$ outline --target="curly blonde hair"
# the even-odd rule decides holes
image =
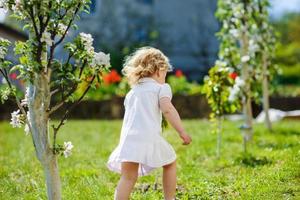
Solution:
[[[170,71],[172,70],[172,66],[171,66],[168,58],[159,50],[155,48],[151,47],[143,47],[138,49],[130,55],[126,57],[125,63],[124,63],[123,67],[122,72],[127,78],[130,85],[131,86],[132,86],[138,83],[139,79],[153,75],[157,70],[166,70]]]

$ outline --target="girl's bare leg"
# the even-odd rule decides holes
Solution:
[[[176,189],[176,161],[173,162],[173,163],[163,166],[163,184],[164,196],[165,200],[173,200],[175,199]]]
[[[118,185],[115,192],[115,200],[128,200],[130,196],[130,194],[137,180],[138,175],[138,171],[139,163],[129,162],[122,162],[121,171],[121,177],[118,183]]]

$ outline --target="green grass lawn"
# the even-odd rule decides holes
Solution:
[[[242,139],[238,129],[240,122],[225,122],[222,149],[222,157],[218,160],[215,155],[216,136],[210,132],[210,122],[203,120],[185,120],[184,125],[193,138],[191,146],[183,146],[174,129],[167,129],[163,134],[176,150],[178,158],[178,182],[177,199],[273,199],[300,199],[300,121],[283,121],[274,125],[274,133],[270,133],[261,125],[256,125],[254,139],[249,148],[250,155],[242,156]],[[58,136],[60,144],[64,141],[72,141],[74,147],[72,156],[68,158],[60,157],[59,161],[63,192],[63,199],[73,200],[78,199],[97,199],[101,200],[113,199],[113,192],[119,178],[118,174],[110,172],[105,165],[109,155],[118,143],[121,126],[121,121],[76,121],[70,120],[61,130]],[[39,162],[37,161],[30,136],[25,136],[22,129],[12,129],[8,122],[0,122],[0,199],[46,199],[46,194],[43,171]],[[163,199],[161,184],[161,177],[162,169],[157,169],[149,176],[139,178],[131,199],[140,200],[158,200]],[[157,176],[159,184],[156,190],[153,185]],[[142,190],[147,184],[151,186],[148,190]]]

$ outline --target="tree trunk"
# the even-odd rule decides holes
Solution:
[[[242,135],[243,133],[243,147],[245,154],[247,150],[247,144],[251,139],[252,141],[253,134],[252,125],[253,127],[252,121],[253,115],[252,113],[251,98],[244,97],[243,104],[243,110],[245,123],[244,125]]]
[[[221,133],[222,135],[222,118],[223,117],[219,116],[217,118],[218,127],[217,128],[217,158],[220,158],[220,151],[221,145],[222,137]]]
[[[46,180],[47,189],[48,199],[51,200],[61,200],[61,183],[59,173],[58,165],[57,161],[57,157],[51,153],[52,154],[48,156],[49,160],[44,164],[44,168]]]
[[[251,80],[249,66],[247,62],[243,62],[242,65],[242,69],[241,73],[243,79],[245,83],[244,88],[244,92],[245,96],[244,96],[242,104],[245,123],[244,125],[246,126],[243,132],[244,145],[244,149],[246,149],[247,143],[248,141],[252,139],[253,135],[252,126],[252,122],[253,116],[252,112],[251,97],[252,97],[251,92],[251,87],[250,78]],[[244,33],[242,37],[240,42],[241,44],[241,55],[244,56],[248,55],[248,50],[249,44],[247,35]]]
[[[251,98],[251,94],[249,94],[248,93],[245,105],[246,112],[245,110],[246,115],[245,113],[246,118],[245,121],[248,128],[248,140],[251,140],[253,136],[253,130],[252,132],[253,122],[253,116],[252,109]],[[248,92],[250,93],[250,91]]]
[[[268,77],[267,62],[267,58],[265,54],[263,56],[263,71],[262,69],[263,77],[263,85],[262,83],[263,89],[262,87],[263,95],[263,108],[265,115],[265,123],[267,128],[271,131],[272,129],[272,125],[270,120],[269,111],[269,96],[268,81]]]
[[[49,136],[48,129],[48,124],[49,120],[47,110],[49,108],[50,100],[50,89],[49,85],[50,73],[46,74],[42,72],[34,77],[34,81],[29,86],[29,98],[28,102],[29,122],[31,126],[32,130],[32,138],[38,160],[40,161],[44,169],[46,180],[48,195],[48,200],[61,200],[61,187],[58,167],[56,155],[54,155],[50,146]]]

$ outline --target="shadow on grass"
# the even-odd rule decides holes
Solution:
[[[261,142],[256,145],[260,148],[271,148],[275,150],[279,150],[291,148],[298,146],[300,145],[297,143],[283,143],[267,142]]]
[[[296,195],[296,193],[295,192],[299,193],[297,192],[299,191],[295,191],[292,189],[288,189],[283,192],[284,197],[286,197],[288,199],[287,197],[295,197]]]
[[[276,129],[274,132],[274,134],[278,134],[287,136],[291,135],[295,135],[300,136],[300,131],[298,130],[293,129],[289,128],[284,128],[286,129]]]
[[[161,183],[154,182],[152,183],[140,183],[135,186],[134,190],[140,193],[152,192],[154,191],[163,192],[163,187]],[[184,187],[183,185],[177,184],[176,187],[176,192],[181,193],[183,193],[187,191]]]
[[[162,196],[163,192],[163,187],[161,183],[139,183],[141,184],[137,184],[134,189],[135,192],[144,195],[142,194],[149,193],[161,193]],[[179,184],[177,184],[176,189],[176,197],[180,199],[183,197],[190,197],[187,199],[198,199],[200,196],[198,194],[194,194],[189,190],[186,189],[183,185]]]
[[[254,156],[250,154],[242,154],[242,155],[236,158],[235,160],[235,164],[244,165],[242,166],[250,167],[254,167],[266,165],[272,164],[272,161],[268,159],[268,158],[264,156],[265,157],[260,157]]]

